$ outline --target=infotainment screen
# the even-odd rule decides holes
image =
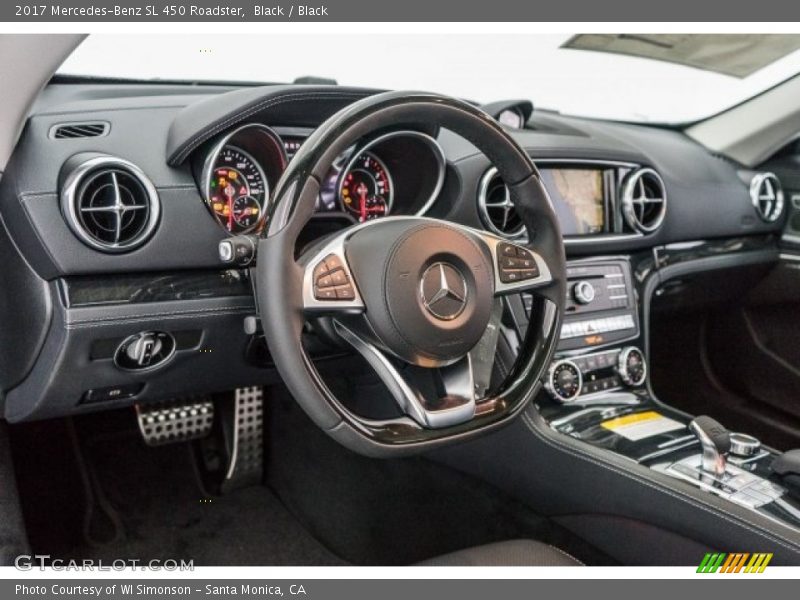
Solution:
[[[551,198],[560,223],[563,235],[589,235],[603,232],[605,219],[604,174],[603,169],[589,168],[545,168],[539,168],[543,182]]]

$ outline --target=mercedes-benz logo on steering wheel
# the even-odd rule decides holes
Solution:
[[[423,305],[429,313],[438,319],[448,321],[457,318],[463,311],[467,304],[468,289],[466,281],[462,273],[451,264],[443,262],[436,262],[428,267],[423,274],[420,283],[420,294]]]

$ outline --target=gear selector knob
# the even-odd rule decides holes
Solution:
[[[700,441],[702,446],[702,470],[718,477],[724,475],[726,468],[726,459],[725,455],[730,449],[731,443],[729,431],[717,421],[708,416],[698,416],[689,424],[689,428]]]

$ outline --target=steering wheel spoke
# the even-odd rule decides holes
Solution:
[[[476,405],[472,360],[469,354],[454,363],[434,369],[444,393],[437,398],[429,399],[412,383],[405,377],[386,354],[374,344],[343,323],[334,320],[334,326],[338,334],[354,348],[370,365],[385,385],[403,413],[425,428],[434,429],[445,428],[466,422],[474,418]]]

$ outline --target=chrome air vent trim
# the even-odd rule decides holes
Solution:
[[[479,184],[477,200],[479,213],[482,222],[490,231],[507,239],[513,239],[518,238],[525,234],[525,225],[519,217],[506,186],[500,177],[496,168],[492,166],[482,177]]]
[[[658,173],[652,168],[647,167],[636,170],[626,177],[621,190],[621,207],[623,216],[628,226],[636,232],[647,234],[656,231],[662,224],[666,214],[667,206],[667,196],[664,182]]]
[[[161,211],[159,196],[153,184],[140,168],[126,160],[111,156],[96,156],[81,163],[67,175],[61,193],[61,209],[69,227],[79,240],[91,248],[108,253],[121,253],[135,249],[147,241],[157,227]]]
[[[783,213],[784,206],[785,202],[783,190],[780,181],[774,173],[769,172],[757,173],[751,180],[750,187],[750,194],[753,205],[760,218],[765,222],[769,223],[773,223],[779,219]]]

